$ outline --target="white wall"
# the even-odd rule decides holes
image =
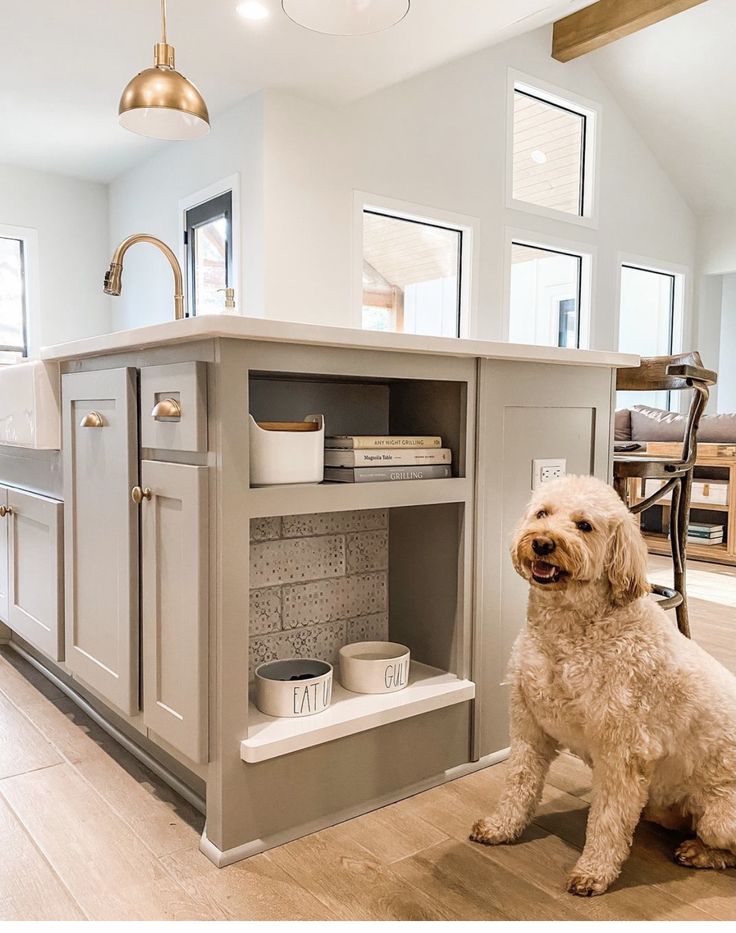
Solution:
[[[503,290],[506,228],[516,228],[597,248],[593,287],[591,347],[614,347],[619,253],[626,253],[693,268],[696,220],[586,59],[564,65],[550,59],[550,30],[542,29],[429,72],[342,109],[327,108],[277,91],[267,92],[265,116],[265,158],[266,312],[271,317],[334,324],[351,323],[351,216],[354,189],[474,216],[480,219],[479,305],[471,333],[482,338],[501,339],[504,310]],[[598,101],[602,105],[600,177],[599,230],[505,208],[505,174],[507,83],[509,67]],[[689,344],[691,281],[687,283],[685,344]]]
[[[700,218],[698,233],[698,247],[700,271],[705,275],[736,273],[736,214],[732,210],[723,213],[706,215]]]
[[[179,200],[231,175],[240,174],[241,242],[241,273],[243,293],[236,284],[236,299],[240,312],[253,316],[263,316],[263,183],[262,178],[263,94],[255,94],[215,118],[211,134],[201,140],[171,144],[148,160],[125,173],[110,184],[109,240],[112,248],[132,233],[145,232],[161,238],[179,255]],[[173,282],[170,268],[164,257],[151,246],[137,244],[125,256],[122,295],[111,299],[113,329],[119,330],[171,319],[173,315]]]
[[[109,261],[107,215],[107,189],[105,185],[9,165],[0,165],[0,224],[30,228],[37,231],[38,255],[38,296],[30,295],[29,355],[37,356],[39,347],[110,331],[109,299],[102,291],[103,277]]]
[[[113,245],[134,231],[150,232],[178,247],[179,199],[230,174],[240,171],[245,293],[237,301],[242,314],[359,327],[359,317],[352,301],[353,192],[357,190],[479,218],[476,305],[470,335],[501,340],[506,312],[504,260],[511,229],[576,244],[595,253],[590,346],[604,348],[615,346],[619,263],[622,253],[693,268],[696,220],[586,59],[563,65],[549,58],[550,36],[547,27],[431,71],[343,108],[332,108],[273,89],[253,96],[214,120],[212,134],[202,140],[169,146],[110,185],[110,240]],[[506,208],[505,187],[508,80],[510,68],[596,101],[601,105],[599,207],[598,229]],[[135,247],[127,256],[122,297],[112,300],[113,326],[117,329],[168,319],[171,314],[171,273],[162,258],[146,247]],[[690,345],[692,275],[686,283],[685,345]]]
[[[736,412],[736,367],[734,363],[734,356],[736,352],[736,274],[723,275],[722,282],[722,300],[720,326],[720,339],[719,343],[720,355],[718,370],[719,377],[718,381],[717,412]]]

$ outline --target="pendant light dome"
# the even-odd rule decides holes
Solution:
[[[313,31],[336,36],[359,36],[377,33],[397,24],[406,16],[410,8],[410,0],[282,0],[282,8],[286,15],[296,23]]]
[[[167,43],[166,26],[166,0],[161,0],[162,28],[162,41],[154,45],[154,67],[146,69],[134,77],[123,90],[119,106],[119,122],[125,129],[144,136],[167,140],[188,140],[206,135],[210,129],[208,109],[202,95],[192,83],[175,69],[175,48]]]

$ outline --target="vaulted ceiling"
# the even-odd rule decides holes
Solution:
[[[177,48],[177,67],[200,87],[214,115],[258,89],[273,86],[334,103],[349,101],[466,54],[544,24],[587,5],[588,0],[413,0],[410,13],[397,27],[373,36],[348,39],[319,35],[296,26],[281,11],[280,0],[262,0],[272,14],[260,22],[249,22],[236,15],[237,0],[169,0],[169,39]],[[0,120],[0,160],[105,181],[155,149],[157,144],[122,131],[117,124],[117,105],[123,86],[138,71],[152,64],[152,48],[159,35],[159,0],[0,0]]]
[[[736,56],[733,49],[736,32],[736,2],[732,0],[708,0],[699,5],[591,54],[589,59],[615,96],[679,191],[697,214],[736,209],[736,105],[733,100],[736,83]]]

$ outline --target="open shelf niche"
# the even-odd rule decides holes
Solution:
[[[465,504],[459,501],[387,508],[384,527],[387,533],[385,561],[381,565],[386,575],[385,607],[388,615],[384,637],[409,646],[412,656],[409,686],[393,694],[364,695],[348,692],[339,683],[339,669],[334,664],[332,704],[323,713],[291,719],[270,717],[260,712],[250,698],[247,736],[241,741],[241,759],[255,763],[445,707],[474,699],[475,686],[469,678],[469,594],[465,592]],[[360,515],[368,515],[371,521],[380,519],[372,513],[357,512],[342,516],[347,525],[335,524],[335,515],[300,515],[282,519],[281,531],[328,530],[343,527],[361,527]],[[352,543],[360,550],[359,533],[347,532],[346,539],[347,554]],[[284,605],[295,596],[288,581],[282,587]],[[303,639],[304,655],[309,656],[308,639]],[[366,639],[346,637],[343,643]],[[292,566],[291,576],[303,573]],[[309,582],[295,584],[304,587],[316,585]],[[318,604],[318,612],[324,608],[324,601]],[[309,611],[303,601],[301,612]],[[259,585],[265,578],[255,577]],[[367,536],[379,534],[369,530]]]
[[[319,374],[309,375],[250,371],[249,377],[249,411],[257,421],[300,421],[309,414],[323,414],[326,435],[438,435],[452,452],[452,478],[464,478],[466,474],[465,454],[467,410],[467,385],[463,382],[388,378],[376,379]],[[257,489],[253,507],[265,516],[271,489]],[[380,486],[432,484],[445,483],[449,480],[420,480],[375,484]],[[324,483],[327,490],[342,487],[342,483]],[[323,493],[323,501],[328,502],[330,493]]]

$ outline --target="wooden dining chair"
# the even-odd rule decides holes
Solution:
[[[717,374],[704,368],[699,352],[694,351],[677,355],[643,358],[637,368],[622,368],[617,371],[616,389],[620,391],[656,391],[693,390],[689,408],[684,424],[683,446],[679,457],[652,456],[645,454],[614,454],[613,463],[614,486],[632,513],[638,514],[654,506],[671,491],[670,526],[670,540],[673,564],[674,588],[653,585],[652,592],[663,597],[659,604],[666,609],[675,608],[678,628],[686,637],[690,637],[686,580],[686,554],[692,480],[697,451],[697,436],[700,419],[709,398],[709,388],[717,382]],[[634,478],[662,480],[662,484],[655,492],[636,502],[629,502],[629,480]]]

